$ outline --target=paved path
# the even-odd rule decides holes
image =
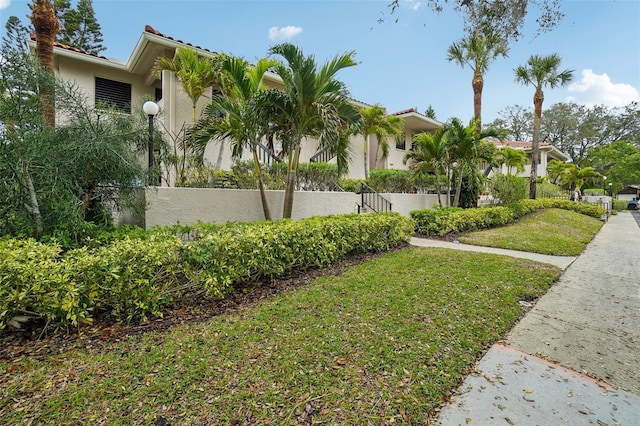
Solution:
[[[577,259],[547,257],[546,261],[566,269],[558,282],[544,295],[507,336],[505,344],[494,345],[476,367],[476,372],[467,377],[453,401],[442,409],[438,422],[442,425],[489,425],[500,424],[523,425],[589,425],[640,425],[640,224],[634,216],[640,213],[622,212],[611,218]],[[433,243],[416,239],[411,242],[417,245],[470,249],[467,245],[437,241]],[[483,250],[473,246],[473,250],[497,253],[543,261],[536,255],[492,249]]]

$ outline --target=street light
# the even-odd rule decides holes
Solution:
[[[606,184],[607,176],[603,176],[603,192],[606,197]]]
[[[612,196],[612,183],[611,181],[608,185],[609,189],[609,196],[613,197]]]
[[[149,130],[148,153],[148,162],[149,184],[152,185],[158,185],[159,183],[155,175],[154,170],[154,139],[153,135],[154,131],[154,116],[158,114],[159,110],[159,106],[155,102],[151,101],[148,101],[143,104],[143,109],[144,113],[148,115],[149,123]]]

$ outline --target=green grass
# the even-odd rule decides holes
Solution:
[[[411,248],[387,254],[349,269],[341,275],[321,277],[306,287],[277,296],[239,314],[219,316],[201,324],[178,327],[162,334],[151,333],[96,350],[79,349],[43,359],[28,358],[9,363],[0,363],[0,419],[6,424],[131,424],[153,424],[162,417],[172,424],[258,424],[295,425],[312,419],[315,424],[423,424],[472,369],[476,360],[513,325],[523,312],[518,300],[532,300],[543,294],[561,271],[550,265],[494,255],[438,249]]]
[[[551,255],[558,255],[575,256],[581,253],[603,224],[600,220],[567,210],[557,209],[545,209],[532,214],[512,224],[502,227],[468,233],[457,238],[461,243],[518,250]]]

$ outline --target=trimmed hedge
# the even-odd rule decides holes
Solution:
[[[138,233],[132,238],[119,238],[100,246],[64,251],[58,243],[45,244],[30,240],[0,239],[0,330],[16,315],[27,315],[44,318],[50,324],[58,327],[90,322],[99,314],[106,314],[119,321],[143,321],[150,315],[161,316],[163,307],[171,303],[174,298],[188,291],[204,292],[209,296],[222,297],[233,291],[233,286],[263,277],[273,278],[295,269],[328,266],[347,254],[382,251],[407,243],[414,231],[413,221],[396,213],[319,217],[294,221],[284,220],[275,222],[231,223],[224,225],[201,224],[158,228],[148,231],[143,237]]]
[[[442,236],[452,233],[466,232],[508,224],[525,215],[542,209],[557,208],[573,211],[600,219],[606,213],[601,205],[576,202],[564,199],[543,198],[534,200],[528,199],[504,206],[477,208],[471,209],[449,208],[430,210],[419,210],[411,211],[410,215],[415,221],[416,232],[423,235],[431,236],[435,235]]]

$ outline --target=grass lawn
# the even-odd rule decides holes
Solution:
[[[164,333],[150,333],[95,350],[77,349],[40,359],[26,358],[12,362],[0,361],[0,418],[3,424],[165,424],[284,425],[307,424],[422,424],[458,385],[488,347],[510,329],[523,312],[518,300],[532,300],[542,295],[562,271],[550,265],[494,255],[442,249],[410,248],[389,253],[351,268],[339,276],[325,276],[304,287],[267,300],[238,314],[220,315],[203,323],[180,326]],[[546,231],[555,238],[560,231]],[[571,215],[571,228],[578,223]]]
[[[462,243],[477,245],[525,251],[551,255],[558,255],[575,256],[581,253],[603,224],[601,220],[567,210],[557,209],[545,209],[532,214],[510,225],[464,234],[457,239]]]

